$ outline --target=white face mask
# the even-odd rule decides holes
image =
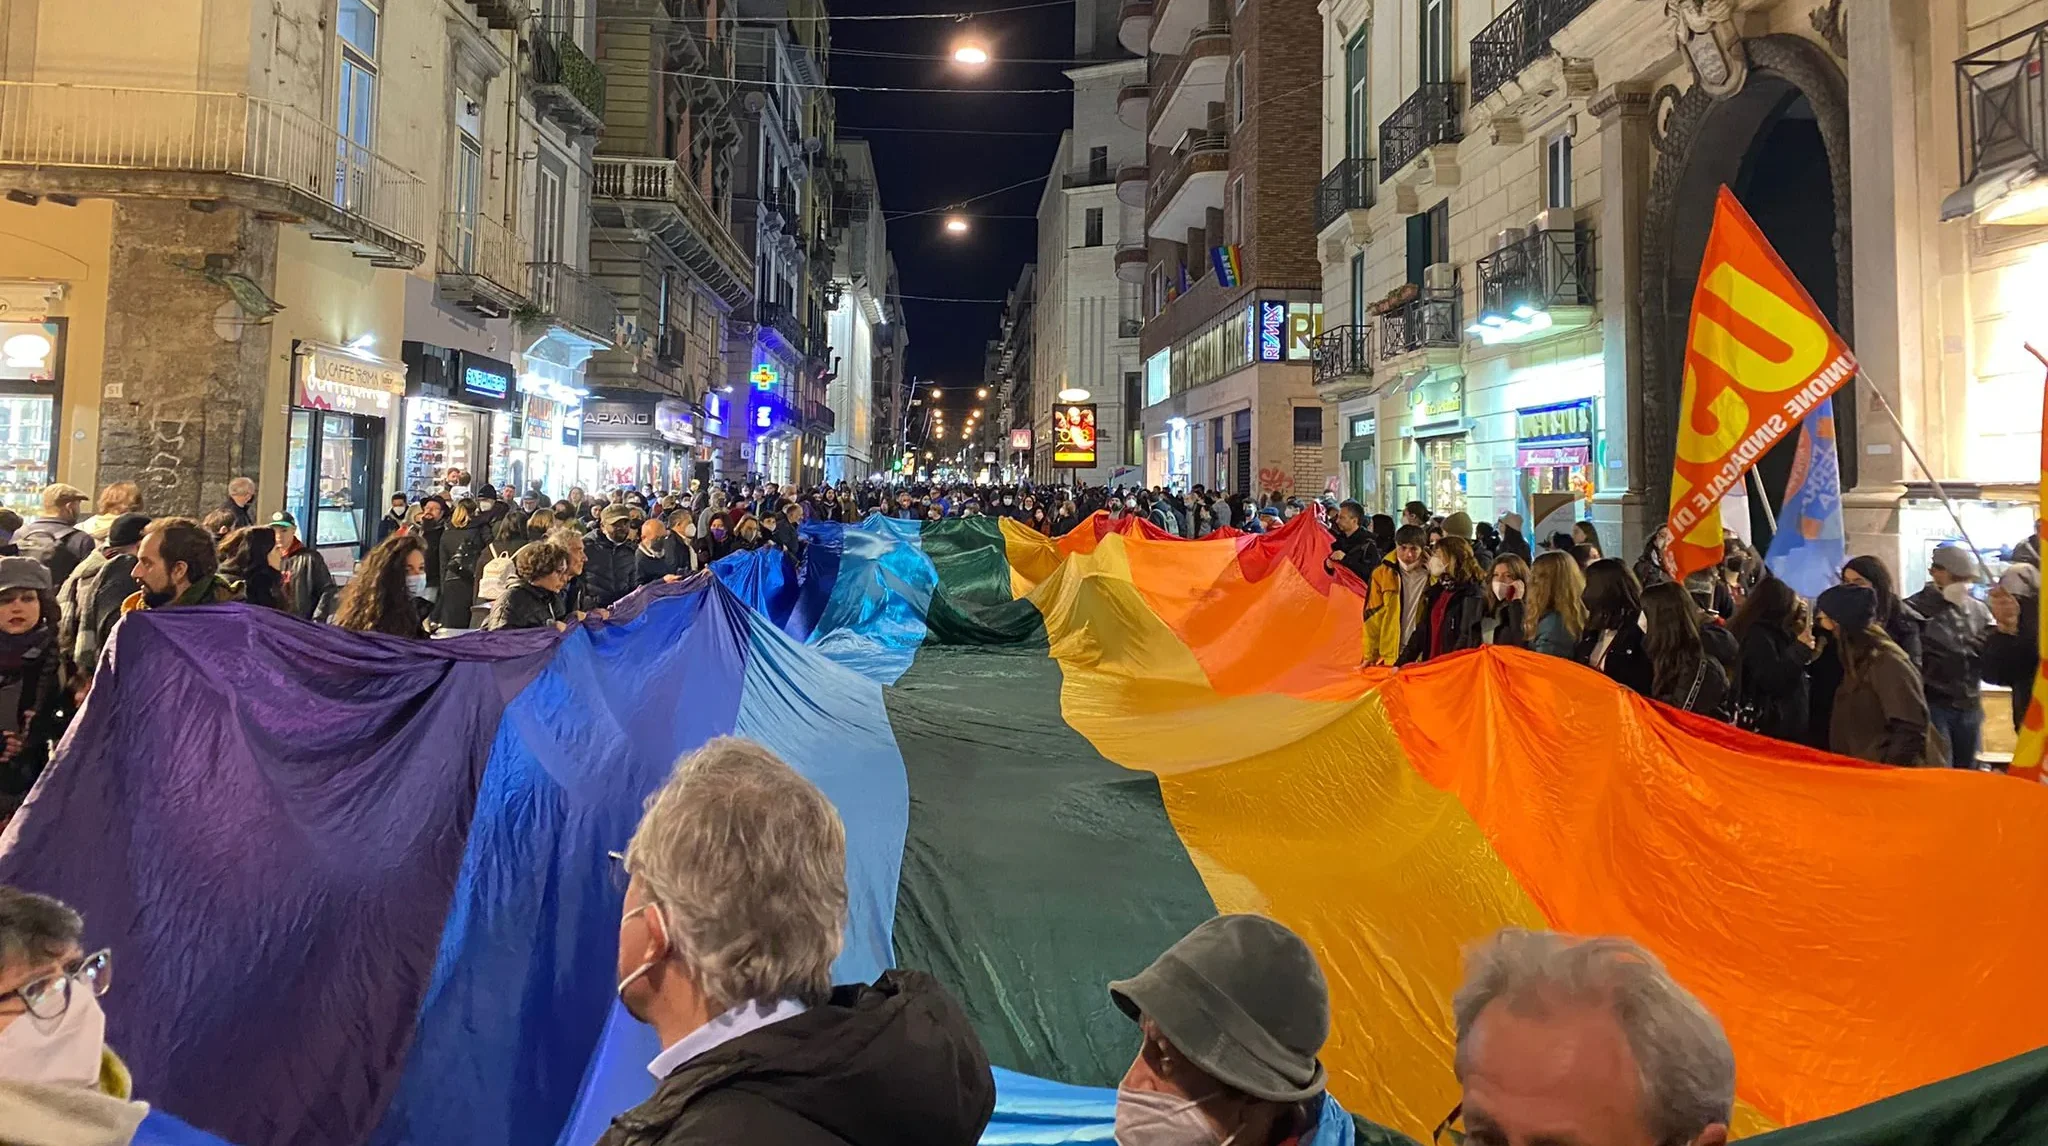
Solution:
[[[427,588],[427,575],[423,572],[418,574],[407,574],[406,579],[406,590],[409,595],[416,598],[423,597]]]
[[[1197,1102],[1158,1092],[1133,1090],[1119,1087],[1114,1122],[1114,1139],[1118,1146],[1226,1146],[1235,1137],[1234,1133],[1227,1136],[1201,1111]]]
[[[1519,594],[1520,584],[1512,580],[1494,580],[1493,585],[1494,593],[1497,600],[1504,601],[1513,601]]]
[[[91,1087],[97,1084],[100,1075],[105,1032],[105,1014],[87,985],[73,982],[68,1008],[54,1020],[41,1020],[23,1013],[0,1033],[0,1079],[63,1086]]]
[[[1969,583],[1960,581],[1954,581],[1943,587],[1941,593],[1950,603],[1959,607],[1963,606],[1969,595]]]
[[[1428,571],[1432,577],[1442,577],[1450,570],[1447,561],[1440,555],[1432,555],[1428,560]]]

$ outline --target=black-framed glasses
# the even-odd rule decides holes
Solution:
[[[52,974],[38,978],[0,996],[0,1005],[17,998],[31,1017],[46,1021],[56,1019],[67,1011],[76,988],[82,988],[95,997],[104,996],[111,985],[111,949],[101,949]]]
[[[1462,1103],[1458,1103],[1433,1130],[1431,1141],[1436,1146],[1465,1146],[1466,1134],[1463,1128],[1457,1124],[1462,1121]]]

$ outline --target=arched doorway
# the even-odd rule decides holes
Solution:
[[[1822,47],[1798,36],[1776,35],[1746,40],[1751,71],[1743,89],[1724,101],[1714,101],[1697,86],[1675,101],[1666,121],[1645,215],[1643,285],[1646,346],[1642,395],[1651,511],[1658,517],[1667,504],[1690,305],[1711,224],[1717,186],[1729,185],[1831,323],[1853,344],[1850,270],[1848,117],[1844,76]],[[1835,410],[1844,488],[1854,485],[1857,454],[1853,381],[1836,396]],[[1793,440],[1790,436],[1757,465],[1775,510],[1790,467]],[[1764,536],[1761,509],[1751,506],[1760,542]]]

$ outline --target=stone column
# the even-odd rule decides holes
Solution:
[[[1642,393],[1647,335],[1641,309],[1641,264],[1644,218],[1655,154],[1651,131],[1652,88],[1647,84],[1623,83],[1604,88],[1591,98],[1587,110],[1600,121],[1601,205],[1597,228],[1598,289],[1604,344],[1606,465],[1598,474],[1594,518],[1607,538],[1619,538],[1623,559],[1637,552],[1663,515],[1649,504]]]
[[[1915,111],[1913,52],[1925,39],[1913,30],[1927,19],[1910,8],[1926,0],[1881,0],[1858,6],[1847,24],[1852,67],[1848,68],[1851,195],[1853,343],[1865,372],[1857,381],[1857,483],[1844,494],[1849,553],[1878,553],[1897,564],[1898,505],[1905,480],[1920,478],[1876,392],[1889,400],[1924,451],[1935,446],[1931,436],[1918,429],[1927,423],[1924,365],[1922,231],[1934,217],[1935,204],[1920,201],[1916,155],[1921,147]],[[1942,467],[1942,459],[1929,453],[1928,465]]]

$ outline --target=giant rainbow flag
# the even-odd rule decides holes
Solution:
[[[848,824],[851,907],[842,979],[869,978],[891,963],[933,971],[963,1000],[1000,1072],[994,1142],[1107,1142],[1111,1087],[1135,1051],[1135,1033],[1104,991],[1216,911],[1266,912],[1309,939],[1332,984],[1336,1027],[1326,1053],[1333,1091],[1349,1109],[1421,1138],[1455,1102],[1450,1009],[1462,947],[1507,924],[1637,937],[1725,1021],[1740,1063],[1738,1129],[1780,1146],[2001,1145],[2048,1141],[2048,790],[1989,775],[1858,766],[1657,707],[1576,666],[1507,649],[1469,653],[1394,674],[1359,671],[1359,587],[1322,571],[1329,538],[1307,518],[1271,534],[1183,542],[1140,522],[1093,519],[1057,541],[987,518],[927,524],[875,518],[857,526],[811,525],[803,570],[774,550],[727,559],[713,575],[636,594],[602,624],[423,643],[345,632],[234,605],[137,614],[120,625],[108,665],[51,769],[0,843],[0,880],[59,895],[84,911],[92,943],[117,950],[109,1032],[157,1114],[139,1140],[266,1146],[584,1146],[650,1087],[651,1035],[617,1011],[612,992],[619,905],[604,863],[677,757],[717,733],[758,737],[820,783]]]

